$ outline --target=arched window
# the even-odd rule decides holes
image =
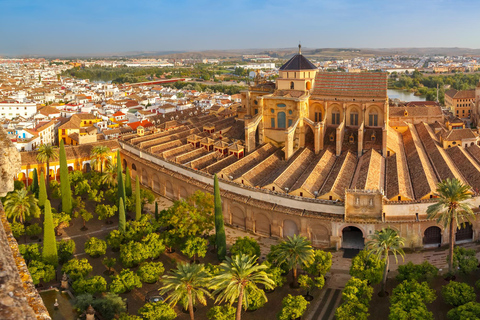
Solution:
[[[338,108],[336,108],[332,110],[332,124],[335,125],[339,125],[340,123],[340,110],[339,112]]]
[[[357,110],[353,110],[352,112],[351,110],[350,117],[350,125],[353,126],[358,126],[358,116],[359,114]]]
[[[373,110],[369,112],[369,126],[378,126],[378,112],[375,110]]]
[[[279,112],[277,115],[277,127],[283,129],[287,128],[286,127],[286,117],[285,112]]]
[[[282,103],[283,104],[277,104],[278,109],[279,108],[283,108],[287,106],[286,105]]]
[[[294,83],[293,80],[290,84],[290,89],[292,89],[293,91],[294,87]]]

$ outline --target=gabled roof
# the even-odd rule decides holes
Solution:
[[[315,82],[313,95],[336,96],[358,97],[381,98],[387,98],[387,78],[388,74],[383,72],[367,72],[357,73],[335,72],[317,72]]]
[[[464,128],[466,129],[456,129],[445,132],[442,133],[442,136],[443,140],[450,141],[456,141],[466,139],[475,139],[476,137],[475,133],[470,129],[468,128]]]
[[[314,70],[318,68],[314,65],[306,58],[301,54],[296,54],[282,66],[279,70],[283,71],[294,70]]]

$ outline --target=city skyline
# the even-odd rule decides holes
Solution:
[[[305,1],[300,5],[291,1],[241,1],[231,2],[183,0],[174,3],[163,1],[148,1],[140,3],[128,1],[105,1],[99,2],[87,1],[73,5],[59,1],[0,1],[0,36],[2,40],[0,55],[78,55],[118,53],[137,51],[180,51],[233,50],[253,48],[290,48],[300,41],[306,48],[340,48],[458,47],[480,48],[480,38],[472,36],[469,30],[480,30],[480,21],[474,17],[480,4],[471,0],[455,1],[430,0],[419,3],[408,1],[397,3],[373,0],[356,2],[352,1]]]

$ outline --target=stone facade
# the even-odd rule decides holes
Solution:
[[[7,136],[6,132],[4,130],[0,125],[0,197],[5,196],[7,192],[13,190],[14,179],[16,178],[16,174],[21,171],[21,163],[20,154]]]

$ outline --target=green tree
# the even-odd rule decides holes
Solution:
[[[120,150],[117,150],[117,188],[118,186],[117,193],[117,198],[119,202],[119,204],[121,200],[125,211],[126,199],[126,195],[125,186],[123,178],[122,167],[120,155]],[[120,210],[120,205],[119,208]]]
[[[391,305],[390,309],[389,320],[418,319],[425,319],[429,320],[433,319],[433,314],[429,312],[425,304],[433,302],[436,298],[435,290],[431,289],[426,282],[419,283],[415,280],[412,280],[403,282],[393,289],[391,300]]]
[[[122,313],[126,312],[126,299],[122,299],[119,295],[113,293],[107,292],[102,295],[102,298],[94,298],[91,294],[87,293],[78,295],[76,298],[75,308],[79,314],[83,313],[90,305],[97,311],[101,314],[103,319],[114,319]]]
[[[141,288],[142,284],[139,276],[134,272],[128,269],[123,269],[119,274],[112,277],[112,281],[109,288],[110,291],[117,294],[124,293],[133,289],[134,288]]]
[[[38,182],[38,177],[37,170],[38,169],[34,168],[32,181],[31,190],[32,192],[38,200],[39,185]]]
[[[126,169],[126,173],[125,175],[126,177],[125,182],[125,186],[126,196],[129,197],[132,195],[132,187],[131,180],[130,171],[127,165]]]
[[[455,307],[471,302],[476,300],[476,295],[473,287],[465,283],[460,282],[450,281],[447,285],[443,286],[441,292],[445,302]]]
[[[62,240],[58,242],[57,243],[57,250],[60,264],[63,264],[72,258],[75,252],[76,248],[76,246],[74,240],[70,239],[68,240]]]
[[[217,297],[215,302],[220,303],[227,301],[230,305],[237,300],[236,320],[240,320],[243,301],[246,301],[245,307],[248,308],[248,293],[254,291],[260,290],[256,284],[262,284],[267,289],[273,289],[275,283],[268,276],[264,269],[268,268],[264,265],[259,265],[255,263],[255,258],[244,255],[238,255],[231,258],[227,256],[225,261],[220,264],[220,273],[212,278],[210,285],[214,290],[213,295]],[[246,290],[247,286],[250,290]]]
[[[37,204],[38,200],[34,196],[33,194],[28,194],[28,191],[25,189],[21,189],[9,193],[6,198],[4,202],[4,207],[6,216],[14,221],[18,221],[22,224],[27,220],[33,217],[40,217],[40,210]]]
[[[32,277],[33,283],[36,285],[40,284],[40,281],[43,280],[44,282],[48,282],[52,281],[55,277],[55,267],[52,265],[41,261],[35,260],[31,260],[28,266],[28,269]]]
[[[192,263],[196,261],[198,257],[205,257],[208,247],[208,240],[203,238],[197,237],[189,237],[185,243],[183,249],[181,250],[183,254],[187,255],[190,259],[193,259]]]
[[[103,173],[103,166],[105,162],[109,160],[109,155],[111,151],[109,147],[107,146],[102,145],[98,145],[98,146],[93,147],[91,153],[91,158],[94,166],[98,165],[99,163],[100,169],[100,173]]]
[[[163,243],[163,241],[157,233],[148,233],[141,241],[144,246],[147,253],[148,258],[153,260],[154,259],[158,258],[161,254],[165,252],[165,246]]]
[[[47,200],[47,194],[44,176],[43,174],[41,175],[40,176],[39,188],[38,197],[38,206],[41,208],[43,208],[46,200]]]
[[[171,227],[170,233],[178,238],[185,238],[191,236],[198,236],[207,234],[214,228],[213,201],[213,196],[199,191],[198,191],[186,198],[175,202],[171,207],[162,211],[159,222],[162,226]]]
[[[47,200],[45,203],[44,216],[44,237],[42,254],[44,261],[55,266],[59,265],[58,264],[58,260],[57,245],[56,241],[52,214],[51,210],[50,201]]]
[[[107,247],[107,245],[105,241],[97,238],[95,237],[91,237],[86,241],[85,246],[85,252],[92,257],[98,257],[102,255],[105,255]]]
[[[222,306],[215,306],[210,309],[207,314],[208,319],[211,320],[235,320],[235,308],[229,305],[224,305]]]
[[[83,278],[87,276],[92,270],[93,269],[92,267],[86,258],[80,259],[74,258],[65,263],[62,268],[62,273],[66,273],[72,280],[75,280],[79,278]]]
[[[85,209],[81,209],[78,213],[82,219],[83,223],[81,230],[88,230],[88,228],[86,226],[86,222],[87,222],[93,218],[93,214],[89,211]]]
[[[397,263],[398,263],[397,254],[404,258],[404,253],[402,248],[404,245],[405,239],[398,235],[397,231],[390,228],[384,228],[381,230],[377,230],[372,236],[370,241],[368,241],[366,245],[370,253],[376,255],[380,259],[385,261],[385,266],[380,294],[385,296],[385,290],[387,278],[389,267],[389,255],[391,252],[394,256]]]
[[[296,296],[293,296],[289,294],[283,298],[282,303],[282,307],[277,317],[280,320],[294,320],[302,317],[307,308],[309,302],[306,301],[304,297],[300,295]]]
[[[19,251],[25,260],[28,265],[30,261],[35,260],[41,261],[41,254],[39,249],[39,245],[36,243],[32,243],[34,244],[21,244],[17,247],[19,247]]]
[[[158,281],[165,270],[162,262],[145,262],[143,263],[142,263],[137,271],[137,273],[140,278],[142,282],[150,283],[150,284],[154,283]]]
[[[426,280],[428,281],[436,277],[438,273],[438,269],[427,261],[425,261],[421,264],[415,265],[411,261],[406,264],[398,266],[398,274],[396,277],[397,281],[401,282],[405,280],[411,280],[422,281]]]
[[[461,247],[456,247],[454,250],[453,266],[455,270],[460,270],[464,274],[468,274],[476,270],[478,266],[479,262],[476,257],[476,253],[475,249],[468,249]],[[450,259],[447,257],[447,261]]]
[[[215,227],[217,254],[218,260],[222,261],[225,259],[227,247],[226,244],[226,238],[224,226],[224,222],[223,218],[221,197],[220,192],[218,178],[216,174],[214,176],[214,201],[215,223]]]
[[[124,237],[123,233],[118,230],[113,230],[107,235],[106,239],[107,245],[111,247],[114,250],[120,249],[120,247],[123,241],[124,241]]]
[[[25,235],[25,226],[21,223],[14,221],[10,224],[13,236],[18,240],[21,236]]]
[[[34,223],[25,228],[26,235],[30,236],[33,239],[39,238],[37,236],[41,234],[42,232],[42,228],[37,224],[39,223]]]
[[[311,298],[310,292],[314,290],[315,288],[322,289],[325,283],[325,279],[323,275],[321,275],[318,277],[313,277],[313,278],[306,274],[303,274],[299,276],[298,281],[301,288],[303,288],[307,291],[305,296]]]
[[[354,277],[352,277],[346,284],[342,293],[342,298],[343,302],[337,309],[335,315],[337,320],[352,319],[359,319],[366,320],[369,315],[368,311],[373,292],[373,288],[368,285],[368,280],[364,280]]]
[[[159,217],[158,204],[159,203],[155,202],[155,216],[154,214],[155,220],[157,220],[159,219]]]
[[[230,249],[230,251],[231,255],[244,254],[258,258],[259,258],[261,253],[259,243],[254,239],[250,237],[246,236],[244,237],[238,237],[235,242]]]
[[[58,152],[58,148],[55,147],[49,144],[43,144],[39,147],[36,158],[38,162],[42,163],[46,163],[46,178],[47,194],[50,194],[50,161],[58,159],[59,155]]]
[[[148,252],[143,244],[133,241],[131,241],[126,244],[120,246],[120,260],[123,266],[128,267],[132,267],[139,264],[147,259],[148,259]]]
[[[206,306],[206,297],[211,297],[210,292],[207,290],[210,277],[203,264],[195,265],[197,264],[179,263],[176,268],[167,275],[162,276],[162,286],[160,289],[160,294],[168,294],[167,300],[173,305],[175,305],[179,302],[181,302],[185,310],[188,308],[191,320],[194,320],[194,312],[193,308],[196,301]]]
[[[125,227],[126,219],[125,212],[125,208],[122,197],[119,200],[119,225],[118,225],[120,233],[125,233]]]
[[[480,303],[476,302],[469,302],[467,303],[449,311],[448,310],[447,317],[450,320],[455,320],[480,319]]]
[[[267,266],[266,270],[265,271],[270,279],[274,281],[274,287],[282,287],[285,281],[285,277],[282,275],[283,271],[280,267],[273,266],[270,262],[266,261],[263,264]]]
[[[113,273],[113,271],[112,269],[116,263],[117,260],[114,258],[110,258],[106,257],[102,260],[102,264],[107,268],[108,273]]]
[[[85,278],[80,278],[76,280],[72,283],[72,287],[76,294],[88,293],[92,294],[104,292],[107,290],[107,283],[104,277],[100,276],[94,276],[94,277],[83,279]]]
[[[68,173],[68,169],[66,155],[63,140],[61,140],[60,145],[59,159],[60,165],[60,183],[62,202],[62,211],[68,214],[72,214],[72,194],[69,177]]]
[[[293,286],[298,287],[297,275],[299,266],[304,265],[309,266],[314,260],[314,251],[312,247],[310,242],[304,237],[295,235],[292,237],[287,237],[287,240],[282,241],[274,250],[273,254],[275,263],[284,262],[292,272],[293,276]]]
[[[427,209],[427,216],[430,220],[436,218],[438,223],[442,224],[445,228],[449,227],[449,272],[453,274],[453,262],[455,239],[455,227],[459,229],[461,223],[476,218],[469,204],[466,202],[471,196],[469,192],[470,187],[457,179],[447,179],[437,185],[436,195],[437,197],[437,203],[430,205]]]
[[[98,219],[101,220],[106,220],[108,223],[109,219],[109,218],[113,217],[117,211],[117,207],[114,205],[98,204],[95,209],[95,213],[98,215]]]
[[[321,250],[314,250],[314,262],[309,265],[304,265],[303,268],[307,272],[312,275],[318,275],[318,276],[322,275],[324,276],[330,269],[332,265],[332,255],[330,252],[326,252]]]
[[[135,201],[135,210],[136,216],[135,214],[135,219],[138,220],[141,218],[142,210],[142,208],[140,200],[140,186],[138,176],[136,178]]]
[[[145,320],[174,320],[177,316],[176,312],[166,303],[162,301],[151,303],[146,303],[143,307],[138,310],[138,314]]]

